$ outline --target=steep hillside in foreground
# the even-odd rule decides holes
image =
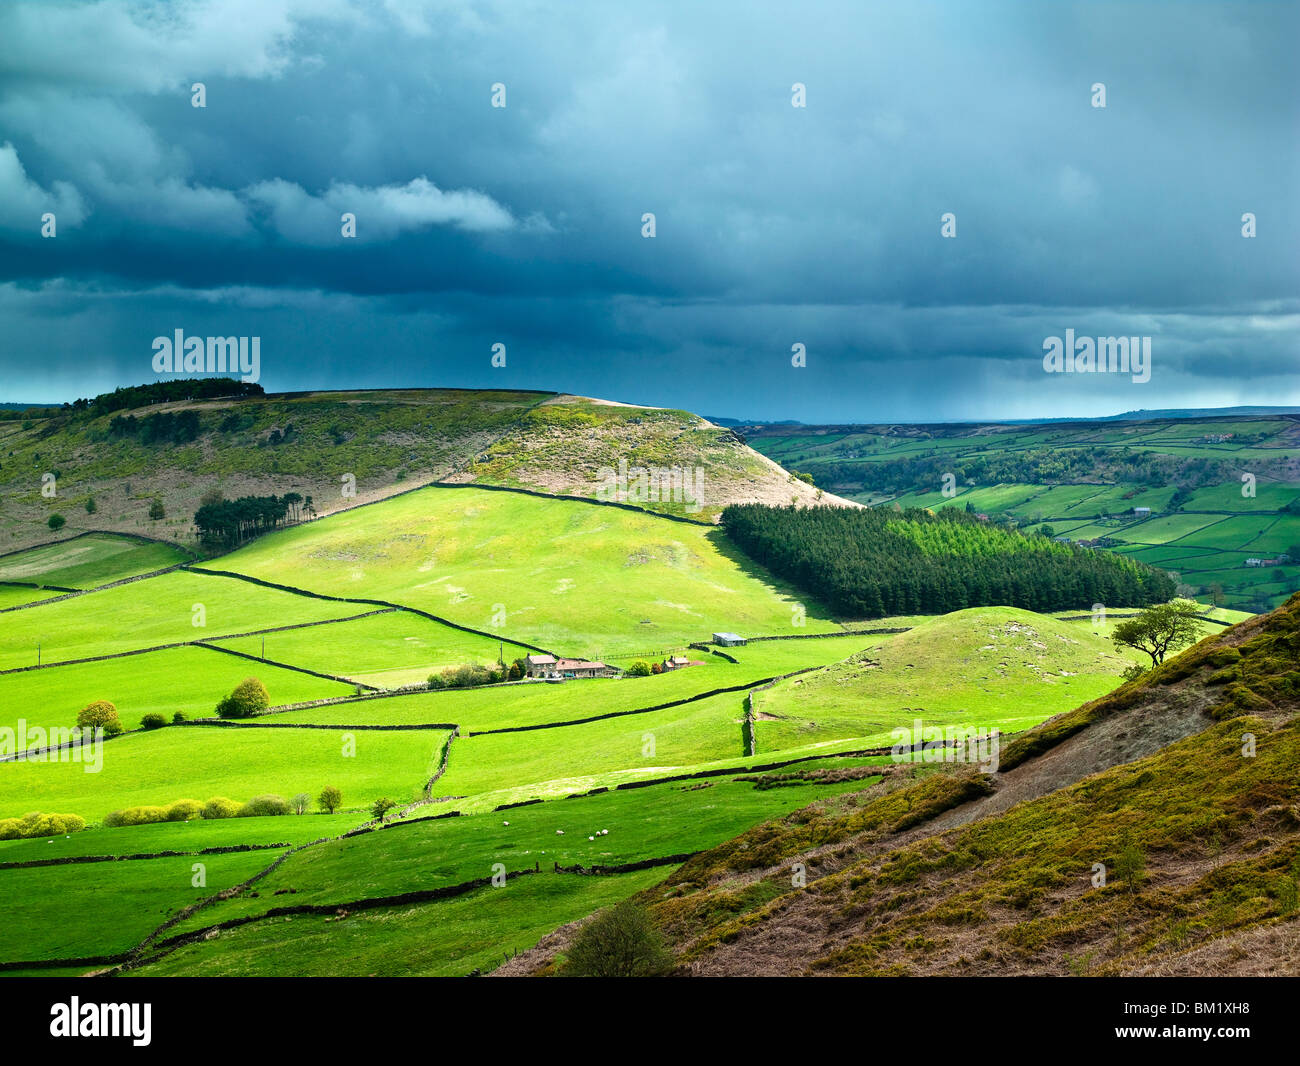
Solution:
[[[1300,778],[1300,598],[1299,593],[1277,610],[1210,637],[1150,674],[1023,734],[1004,747],[998,772],[983,775],[974,767],[939,765],[899,770],[873,789],[803,809],[693,858],[662,884],[639,895],[673,946],[681,974],[1296,974],[1300,937]],[[566,928],[499,972],[545,972],[572,935]],[[807,888],[791,887],[795,863],[806,864]]]
[[[606,497],[710,522],[728,502],[814,502],[818,491],[748,447],[739,437],[687,412],[635,407],[543,392],[496,390],[411,389],[302,393],[164,402],[97,415],[90,410],[0,423],[0,551],[50,541],[49,517],[57,513],[67,520],[60,537],[92,529],[134,533],[187,544],[193,538],[192,516],[204,494],[217,489],[227,496],[301,494],[323,515],[437,480],[511,486],[595,498],[610,487],[601,470],[627,464],[631,480]],[[692,499],[638,495],[637,466],[687,471]],[[163,504],[162,518],[149,517],[154,500]]]

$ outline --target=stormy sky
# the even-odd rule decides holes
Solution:
[[[60,401],[154,378],[152,339],[174,334],[260,337],[260,382],[271,391],[334,387],[443,386],[542,388],[742,418],[841,422],[1087,416],[1137,409],[1300,403],[1300,66],[1300,6],[1268,3],[868,2],[453,2],[449,0],[179,0],[167,3],[10,0],[0,11],[0,400]],[[1122,373],[1046,373],[1044,341],[1074,335],[1151,337],[1150,381]],[[505,367],[491,366],[493,344],[505,344]],[[355,216],[356,237],[343,236],[343,214]],[[806,347],[806,366],[792,366],[794,344]]]

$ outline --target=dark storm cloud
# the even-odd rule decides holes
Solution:
[[[173,330],[263,336],[263,382],[269,389],[343,385],[510,385],[553,388],[724,414],[815,420],[1037,416],[1175,406],[1300,402],[1297,386],[1297,85],[1290,54],[1300,21],[1288,5],[924,4],[485,4],[400,0],[197,0],[185,3],[16,3],[0,8],[0,309],[5,400],[60,398],[150,377],[150,339]],[[1153,336],[1152,381],[1043,373],[1042,340],[1070,328],[1080,335]],[[508,368],[488,367],[493,342],[508,344]],[[39,237],[42,212],[57,214],[58,237]],[[341,213],[357,215],[357,239],[339,236]],[[957,238],[939,238],[942,213],[956,213]],[[209,106],[190,107],[190,85],[204,82]],[[807,84],[807,108],[791,108],[792,83]],[[1090,107],[1092,83],[1106,83],[1107,108]],[[808,346],[807,368],[789,366],[794,342]],[[1242,213],[1257,215],[1258,237],[1241,237]],[[494,82],[506,84],[507,107],[489,106]],[[645,211],[657,215],[657,237],[639,235]]]

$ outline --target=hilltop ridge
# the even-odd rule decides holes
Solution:
[[[733,502],[852,503],[822,492],[747,446],[742,436],[691,413],[547,392],[522,390],[380,389],[172,399],[129,409],[89,405],[0,421],[0,486],[8,505],[0,519],[0,549],[9,550],[49,541],[48,517],[58,512],[66,521],[61,536],[96,530],[141,534],[187,545],[195,538],[191,518],[205,495],[218,490],[228,498],[295,493],[311,498],[312,512],[321,516],[437,481],[505,486],[552,494],[600,498],[610,495],[608,472],[630,467],[634,481],[614,488],[615,500],[708,523]],[[662,481],[685,482],[692,493],[639,493],[634,474],[637,467],[665,471]],[[162,504],[162,518],[149,517],[154,500]]]

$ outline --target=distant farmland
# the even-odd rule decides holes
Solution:
[[[1300,416],[1286,416],[1161,419],[1144,422],[1051,423],[1042,425],[816,426],[741,427],[749,444],[789,469],[808,475],[825,490],[874,506],[958,507],[1030,529],[1050,525],[1053,535],[1075,541],[1101,541],[1098,546],[1171,571],[1193,596],[1254,613],[1279,606],[1300,583],[1300,512]],[[1289,562],[1248,567],[1247,560],[1274,561],[1284,556]]]

